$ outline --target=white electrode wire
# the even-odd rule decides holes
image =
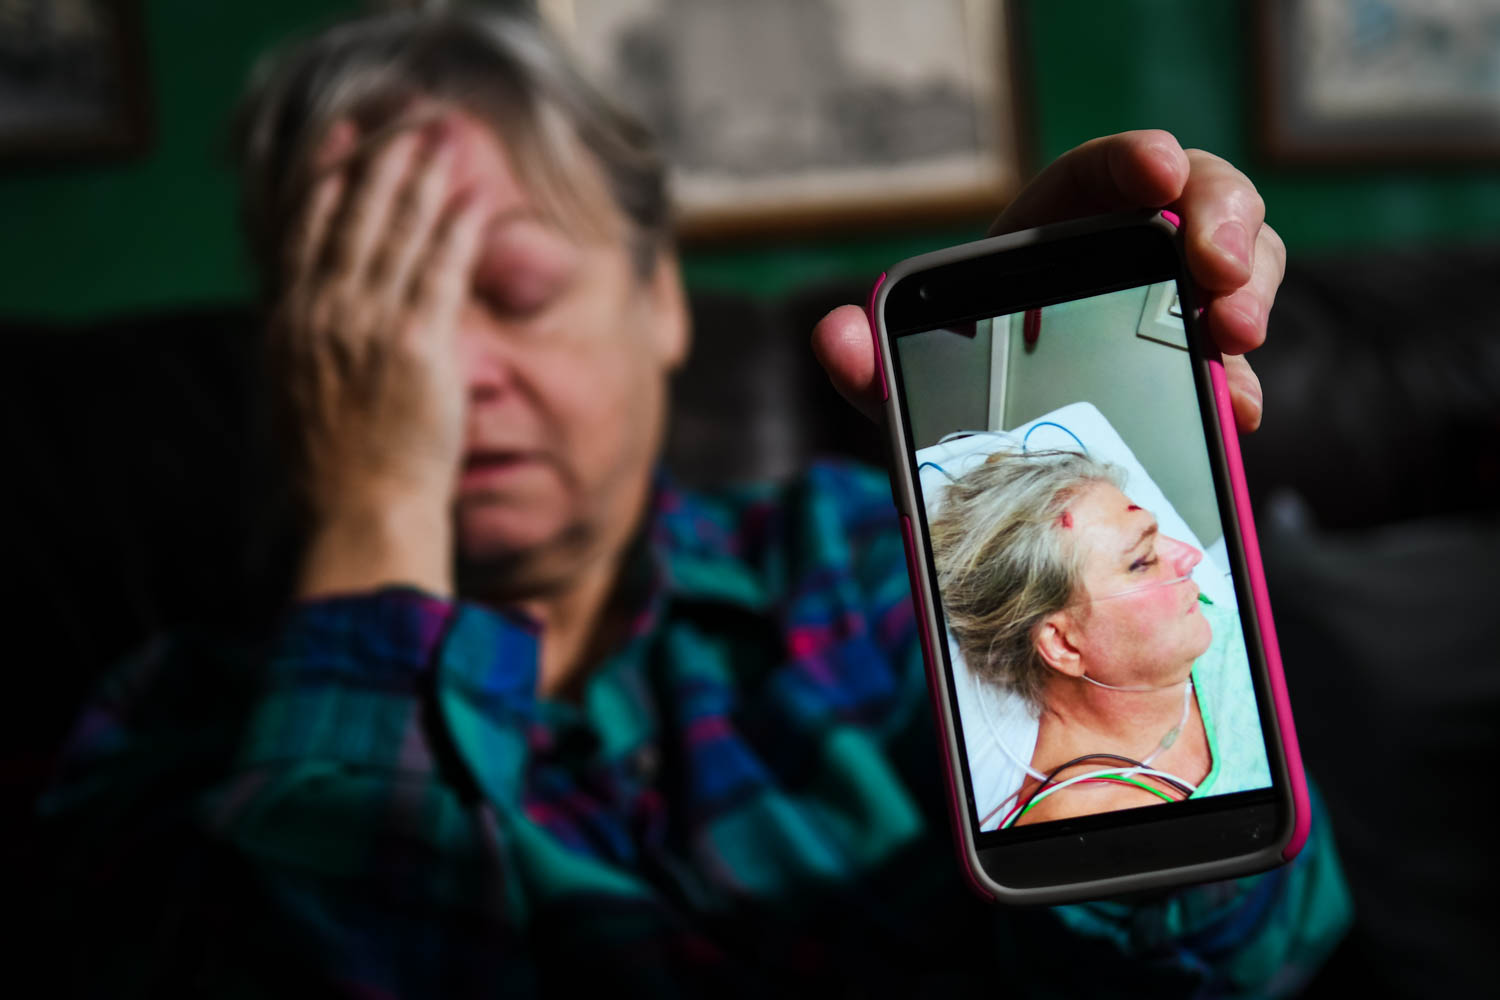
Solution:
[[[997,430],[958,430],[949,433],[940,438],[939,445],[955,440],[975,436],[991,436],[1000,437],[1019,447],[1021,442],[1008,432]]]
[[[1039,781],[1045,781],[1046,775],[1033,768],[1019,758],[1007,745],[1001,737],[982,689],[975,684],[975,695],[980,704],[980,711],[992,738],[993,743],[1014,763],[1021,768],[1029,775]],[[980,820],[981,828],[1016,798],[1025,784],[1020,785]]]
[[[1165,690],[1175,686],[1179,682],[1174,682],[1156,686],[1126,686],[1114,685],[1099,681],[1083,673],[1080,678],[1089,683],[1101,688],[1114,691],[1130,693],[1141,693]]]
[[[1196,785],[1172,774],[1155,769],[1138,767],[1104,769],[1086,773],[1063,781],[1044,790],[1033,797],[1028,804],[1028,808],[1057,792],[1074,784],[1087,780],[1110,776],[1129,777],[1139,775],[1164,778],[1179,783],[1196,793]]]
[[[994,742],[1011,761],[1024,770],[1031,776],[1039,780],[1044,780],[1047,775],[1032,768],[1029,763],[1020,759],[1006,744],[1001,738],[987,701],[983,698],[983,693],[976,684],[976,696],[980,703],[981,713]]]

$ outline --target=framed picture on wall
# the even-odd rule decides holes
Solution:
[[[70,159],[82,156],[128,154],[145,149],[150,132],[140,0],[0,0],[0,160]]]
[[[543,14],[572,44],[595,79],[653,125],[671,160],[681,234],[688,238],[738,236],[887,222],[932,221],[991,215],[1018,189],[1026,168],[1011,4],[996,0],[755,0],[538,0]]]
[[[1429,0],[1265,0],[1258,8],[1260,128],[1263,147],[1272,160],[1283,163],[1318,163],[1471,161],[1500,159],[1500,0],[1434,3]]]

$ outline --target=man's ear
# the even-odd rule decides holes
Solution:
[[[1060,611],[1046,617],[1037,628],[1035,635],[1035,646],[1043,661],[1056,670],[1071,677],[1081,677],[1084,672],[1080,652],[1074,642],[1074,623],[1066,611]]]
[[[657,255],[649,285],[654,321],[651,335],[657,356],[667,371],[678,369],[685,361],[691,344],[691,321],[677,255],[669,249],[663,249]]]

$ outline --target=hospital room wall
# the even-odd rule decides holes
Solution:
[[[990,321],[977,323],[974,337],[947,330],[930,331],[901,337],[899,347],[909,418],[915,447],[919,449],[936,443],[943,436],[956,430],[988,429],[992,335]]]
[[[1210,547],[1222,534],[1188,355],[1185,351],[1136,335],[1149,289],[1144,287],[1045,308],[1037,341],[1026,346],[1019,322],[1005,324],[1011,338],[1003,426],[1013,428],[1069,403],[1085,400],[1094,404],[1112,425],[1203,544]]]

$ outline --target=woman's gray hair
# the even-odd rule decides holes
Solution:
[[[1083,554],[1061,527],[1065,510],[1074,497],[1098,482],[1123,487],[1123,474],[1117,467],[1072,451],[1000,452],[951,482],[929,528],[941,599],[948,625],[970,671],[977,677],[1017,693],[1039,710],[1048,668],[1035,646],[1035,630],[1045,617],[1071,604],[1079,593]]]
[[[490,124],[504,144],[520,180],[542,209],[565,221],[599,226],[599,182],[632,231],[627,234],[640,273],[646,276],[669,238],[671,222],[664,163],[650,131],[607,99],[580,74],[563,45],[532,16],[498,11],[463,10],[443,13],[395,12],[344,23],[271,54],[258,64],[238,114],[235,145],[242,172],[242,214],[250,245],[268,292],[274,292],[285,235],[307,190],[312,153],[331,123],[342,118],[375,129],[417,97],[455,104]]]

